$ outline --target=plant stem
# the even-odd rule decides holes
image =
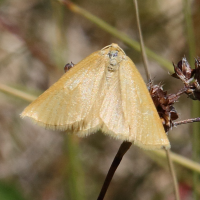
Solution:
[[[200,164],[191,160],[191,159],[186,158],[175,153],[171,152],[170,153],[171,159],[176,163],[181,165],[182,166],[186,167],[186,168],[196,172],[199,174],[200,174]],[[165,152],[161,150],[156,150],[158,151],[154,151],[148,152],[150,151],[145,151],[145,153],[150,154],[154,154],[164,158],[166,157],[166,153]]]
[[[197,118],[188,119],[176,122],[173,123],[174,126],[185,124],[190,123],[196,122],[200,122],[200,118],[199,117]]]
[[[64,138],[64,144],[63,149],[64,147],[64,152],[66,155],[65,165],[66,171],[65,175],[63,178],[64,184],[66,188],[66,199],[68,198],[71,200],[84,200],[85,198],[85,192],[84,185],[85,187],[84,180],[84,174],[82,169],[82,165],[80,160],[77,155],[78,155],[78,152],[80,152],[79,148],[77,144],[77,138],[72,135],[70,135],[66,134]]]
[[[173,163],[171,158],[170,151],[169,149],[165,149],[167,158],[168,160],[169,168],[172,176],[174,189],[175,197],[176,200],[180,200],[179,191],[178,186],[177,179]]]
[[[103,200],[110,183],[114,174],[122,159],[124,155],[128,150],[132,144],[133,143],[129,142],[124,141],[121,145],[114,159],[108,172],[105,180],[99,195],[97,199],[98,200]]]
[[[147,81],[151,80],[150,71],[149,73],[148,65],[148,61],[146,53],[144,44],[143,39],[141,28],[140,23],[139,12],[137,0],[133,0],[134,2],[136,14],[136,18],[137,22],[138,31],[140,39],[141,52],[142,54],[143,62],[144,66],[147,79]]]
[[[1,83],[0,84],[0,91],[1,91],[8,94],[19,98],[27,101],[30,102],[34,101],[37,97],[29,94],[27,93],[16,89],[8,86]]]

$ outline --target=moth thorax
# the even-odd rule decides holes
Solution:
[[[107,68],[109,72],[114,72],[118,70],[119,64],[114,65],[110,64],[109,64]]]

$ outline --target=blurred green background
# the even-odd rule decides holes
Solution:
[[[0,200],[81,200],[96,199],[110,165],[122,141],[118,141],[98,133],[81,139],[73,135],[69,135],[64,132],[55,132],[46,130],[34,124],[28,120],[23,120],[18,116],[30,102],[25,99],[23,95],[21,97],[2,91],[2,85],[6,85],[28,94],[37,96],[59,79],[64,73],[63,69],[66,63],[71,62],[76,63],[92,53],[112,43],[118,43],[135,63],[137,67],[146,81],[140,52],[118,38],[79,14],[69,10],[56,0],[0,0],[0,7],[0,138]],[[149,63],[150,72],[155,84],[162,83],[165,89],[170,93],[177,92],[182,86],[180,81],[170,77],[169,70],[172,74],[172,62],[177,63],[185,55],[193,68],[194,66],[194,57],[200,56],[200,2],[196,0],[187,2],[186,0],[173,0],[167,1],[150,0],[146,1],[139,1],[140,17],[145,45],[160,58],[166,60],[165,64],[160,63],[150,56]],[[141,200],[174,200],[172,181],[166,160],[142,150],[133,145],[123,159],[112,181],[105,199],[110,200],[130,200],[134,199]],[[137,29],[133,2],[129,0],[77,0],[72,2],[93,14],[136,41],[139,41]],[[197,149],[193,150],[192,133],[192,125],[183,125],[168,132],[173,152],[190,159],[194,158],[199,162],[199,140],[195,138]],[[196,199],[200,192],[200,186],[197,175],[190,170],[180,165],[175,165],[182,200]],[[175,105],[177,111],[179,115],[179,120],[191,118],[192,103],[184,94]],[[191,14],[191,19],[187,14],[188,10]]]

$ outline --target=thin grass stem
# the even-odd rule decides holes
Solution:
[[[144,66],[147,79],[147,83],[150,79],[151,81],[151,78],[148,66],[148,61],[146,53],[144,44],[143,39],[141,28],[139,14],[139,10],[137,0],[132,1],[134,2],[136,14],[136,18],[138,30],[139,35],[140,39],[141,52],[142,54],[143,62]]]
[[[173,163],[171,158],[170,151],[169,149],[165,149],[168,162],[170,171],[172,176],[174,189],[175,197],[176,200],[180,200],[179,190],[178,185],[177,178],[174,167]]]

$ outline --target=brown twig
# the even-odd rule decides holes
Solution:
[[[99,195],[97,199],[98,200],[103,200],[110,183],[114,174],[122,159],[124,155],[128,150],[132,144],[133,143],[129,142],[124,141],[121,145],[114,159],[108,172],[105,180]]]
[[[184,124],[196,122],[200,122],[200,118],[191,118],[193,119],[188,119],[176,122],[173,122],[173,126],[176,126]]]

